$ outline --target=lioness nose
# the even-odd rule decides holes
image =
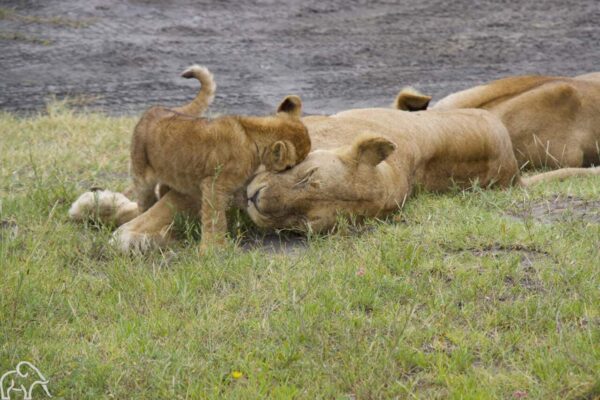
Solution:
[[[260,191],[264,188],[260,187],[249,199],[249,201],[253,203],[255,206],[257,205],[256,202],[258,199],[258,198]]]

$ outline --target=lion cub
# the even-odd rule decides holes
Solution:
[[[198,116],[209,106],[214,97],[215,85],[211,74],[205,67],[192,66],[181,75],[186,78],[197,78],[203,86],[194,101],[180,108],[152,107],[144,113],[134,130],[131,146],[131,173],[140,211],[144,212],[156,202],[155,186],[160,183],[162,193],[167,188],[196,198],[200,202],[202,231],[201,250],[211,245],[223,243],[227,231],[226,211],[234,192],[245,185],[261,164],[269,171],[282,171],[299,163],[307,156],[311,145],[307,129],[300,119],[302,105],[299,96],[287,96],[278,107],[276,115],[263,117],[247,116],[224,116],[209,120]]]

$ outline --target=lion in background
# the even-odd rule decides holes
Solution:
[[[466,108],[479,108],[487,110],[499,117],[507,128],[510,135],[515,155],[520,167],[533,168],[589,167],[595,165],[600,165],[600,73],[590,73],[573,78],[546,76],[516,76],[498,80],[452,94],[438,101],[430,110],[448,110]],[[416,111],[427,109],[431,98],[411,88],[404,88],[396,97],[394,107],[401,110]]]

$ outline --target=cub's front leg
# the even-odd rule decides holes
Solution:
[[[184,213],[188,215],[198,215],[199,209],[199,204],[195,198],[170,190],[155,204],[145,212],[121,226],[114,232],[112,241],[122,252],[143,252],[154,247],[160,247],[167,244],[174,238],[173,227],[174,220],[177,213]]]
[[[219,180],[212,177],[204,179],[201,184],[202,196],[200,215],[202,228],[202,236],[200,246],[200,251],[203,252],[214,246],[219,247],[225,245],[227,229],[226,211],[232,198],[232,192],[219,184]]]

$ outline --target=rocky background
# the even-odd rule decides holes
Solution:
[[[50,97],[69,98],[73,106],[97,109],[113,114],[135,114],[153,104],[178,105],[194,97],[198,84],[179,77],[180,72],[191,63],[205,64],[215,73],[219,92],[211,111],[215,113],[270,113],[283,96],[292,93],[302,95],[307,113],[329,113],[353,107],[388,106],[400,88],[409,84],[439,98],[454,91],[511,74],[538,74],[573,75],[600,70],[600,5],[597,0],[573,1],[548,0],[530,1],[373,1],[339,0],[267,1],[247,0],[235,1],[85,0],[2,0],[0,4],[0,109],[27,114],[42,110]]]

